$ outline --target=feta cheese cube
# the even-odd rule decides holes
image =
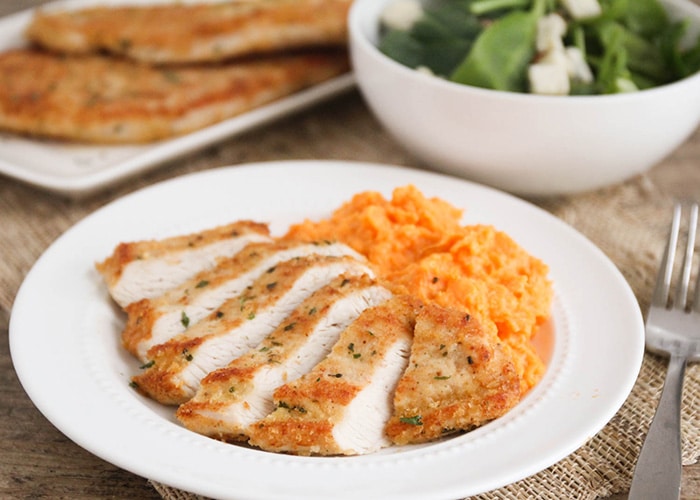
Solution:
[[[562,39],[566,32],[567,28],[566,22],[559,14],[553,13],[538,19],[537,30],[536,47],[538,52],[546,52],[563,48],[563,44]]]
[[[567,62],[567,66],[569,77],[574,80],[580,81],[585,83],[589,83],[593,81],[593,74],[591,69],[587,62],[586,62],[582,52],[578,47],[567,47],[565,50],[565,54]]]
[[[567,55],[565,50],[562,46],[562,48],[551,50],[540,55],[540,56],[537,60],[538,63],[542,63],[553,64],[558,66],[562,69],[568,72],[569,63]]]
[[[617,91],[621,93],[634,92],[639,90],[635,83],[631,80],[627,78],[619,77],[615,81]]]
[[[416,67],[415,70],[419,72],[420,73],[431,76],[436,76],[435,74],[429,67],[421,65]]]
[[[567,95],[570,90],[570,83],[566,67],[559,64],[544,62],[532,64],[528,67],[528,76],[530,87],[530,92],[534,94],[553,95]]]
[[[599,0],[561,0],[565,8],[574,19],[584,19],[597,17],[602,13],[602,9],[598,1]]]
[[[380,18],[380,22],[387,28],[408,31],[423,14],[423,9],[421,3],[417,0],[398,0],[389,4],[382,12]]]

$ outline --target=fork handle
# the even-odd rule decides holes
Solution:
[[[660,400],[636,465],[628,500],[652,499],[680,499],[681,468],[681,452],[680,419],[683,380],[686,366],[685,356],[672,355],[669,360],[668,368]]]

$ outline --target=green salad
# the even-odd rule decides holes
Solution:
[[[430,1],[396,0],[383,10],[379,47],[387,56],[405,65],[458,83],[496,90],[556,95],[581,95],[610,94],[647,89],[679,80],[700,70],[700,37],[689,37],[689,21],[672,22],[659,0],[434,0]]]

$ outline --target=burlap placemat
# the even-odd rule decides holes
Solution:
[[[637,457],[657,404],[663,384],[666,360],[646,353],[638,380],[625,404],[610,422],[584,446],[568,457],[536,475],[492,492],[474,497],[481,500],[504,499],[594,499],[628,491]],[[643,311],[647,309],[659,259],[663,250],[673,201],[661,194],[647,176],[641,176],[628,183],[586,195],[534,202],[573,226],[604,251],[623,273],[639,301]],[[683,464],[693,464],[700,455],[700,364],[688,366],[683,402],[682,430]],[[155,489],[167,500],[198,500],[202,498],[152,481]]]

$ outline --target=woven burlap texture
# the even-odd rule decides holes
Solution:
[[[536,475],[474,498],[480,500],[509,499],[593,499],[627,491],[638,454],[654,413],[663,385],[666,361],[654,355],[646,354],[638,379],[630,395],[620,410],[608,424],[584,446],[571,455]],[[641,176],[630,182],[594,193],[534,202],[571,225],[595,243],[620,269],[639,301],[642,310],[646,311],[667,232],[672,202],[660,193],[647,177]],[[683,399],[682,430],[683,464],[694,463],[700,455],[700,364],[688,366]],[[194,500],[200,497],[153,482],[154,487],[166,500]]]

